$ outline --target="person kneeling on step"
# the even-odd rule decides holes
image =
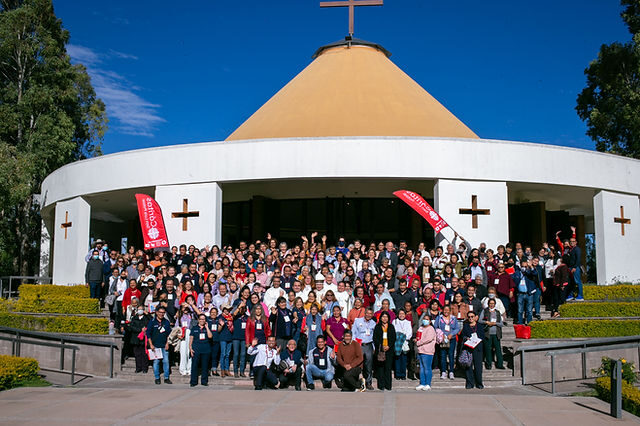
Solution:
[[[295,386],[296,391],[300,391],[301,389],[302,366],[303,362],[301,352],[297,349],[297,345],[295,340],[292,339],[287,342],[287,346],[281,357],[282,362],[285,362],[287,365],[279,375],[280,389],[285,389],[291,385]]]
[[[255,337],[247,351],[250,356],[256,355],[253,364],[255,390],[262,390],[265,384],[270,388],[275,389],[278,383],[278,379],[276,375],[272,370],[280,363],[280,349],[276,345],[276,340],[274,336],[267,337],[267,343],[258,345],[258,341]]]
[[[336,356],[332,349],[326,345],[325,337],[321,336],[318,336],[316,342],[316,347],[310,351],[309,350],[306,370],[307,386],[307,390],[311,390],[315,389],[314,380],[316,378],[321,378],[323,385],[323,387],[327,389],[331,388],[331,383],[334,377],[335,368],[334,367]]]
[[[337,359],[338,364],[344,369],[342,392],[352,392],[356,390],[365,391],[366,387],[364,379],[360,378],[363,356],[361,345],[356,341],[352,339],[352,331],[346,330],[343,337],[343,341],[337,346],[338,350]]]

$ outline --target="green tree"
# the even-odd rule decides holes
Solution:
[[[80,159],[100,154],[100,148],[107,122],[104,103],[96,96],[85,68],[81,65],[71,65],[65,46],[69,39],[69,34],[55,15],[51,0],[0,0],[0,183],[0,275],[17,274],[31,275],[37,272],[37,260],[39,256],[40,226],[39,204],[35,194],[39,194],[42,181],[49,173],[67,163]]]
[[[601,46],[598,56],[586,69],[587,85],[578,96],[576,109],[579,117],[587,123],[587,134],[595,141],[597,150],[633,157],[640,158],[640,0],[622,0],[621,3],[625,8],[621,15],[632,36],[631,42],[623,43],[615,43]]]

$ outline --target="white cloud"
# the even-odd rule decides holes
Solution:
[[[69,44],[66,49],[73,62],[77,62],[85,65],[92,80],[92,84],[97,94],[105,103],[109,118],[114,125],[113,129],[124,134],[144,136],[152,136],[158,124],[166,121],[158,114],[158,110],[161,106],[148,101],[135,92],[141,89],[132,84],[123,76],[106,68],[102,60],[114,56],[124,59],[137,59],[137,56],[111,50],[109,55],[102,55],[87,47]]]

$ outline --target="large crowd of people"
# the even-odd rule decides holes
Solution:
[[[144,251],[132,247],[122,254],[99,239],[86,257],[86,281],[92,296],[108,307],[111,317],[110,332],[124,334],[123,356],[134,355],[137,373],[145,373],[152,367],[156,384],[170,383],[171,367],[177,365],[180,375],[190,376],[191,386],[208,385],[209,377],[251,377],[256,390],[293,387],[313,390],[318,379],[323,388],[331,388],[333,383],[344,391],[373,391],[373,378],[379,390],[391,390],[394,380],[419,380],[416,390],[425,391],[431,388],[433,369],[439,370],[439,380],[453,380],[457,371],[466,376],[466,388],[483,388],[482,369],[505,369],[501,344],[502,330],[509,322],[522,325],[541,318],[541,300],[558,316],[558,305],[572,299],[582,300],[581,255],[574,229],[570,239],[555,241],[537,248],[508,243],[493,249],[482,243],[476,249],[457,234],[452,242],[429,250],[423,243],[412,249],[403,241],[365,244],[357,240],[349,244],[342,237],[333,245],[315,233],[292,246],[270,237],[251,243],[241,241],[237,247],[172,247],[170,251]]]

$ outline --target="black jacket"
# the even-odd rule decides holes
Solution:
[[[87,263],[85,273],[85,279],[86,283],[93,282],[102,282],[104,277],[103,276],[103,261],[99,259],[93,259],[93,256]]]
[[[375,357],[382,350],[383,342],[383,335],[382,326],[379,321],[374,328],[373,336],[373,340],[375,351]],[[389,356],[393,356],[395,348],[396,334],[394,326],[390,322],[388,325],[387,336],[389,351]]]

